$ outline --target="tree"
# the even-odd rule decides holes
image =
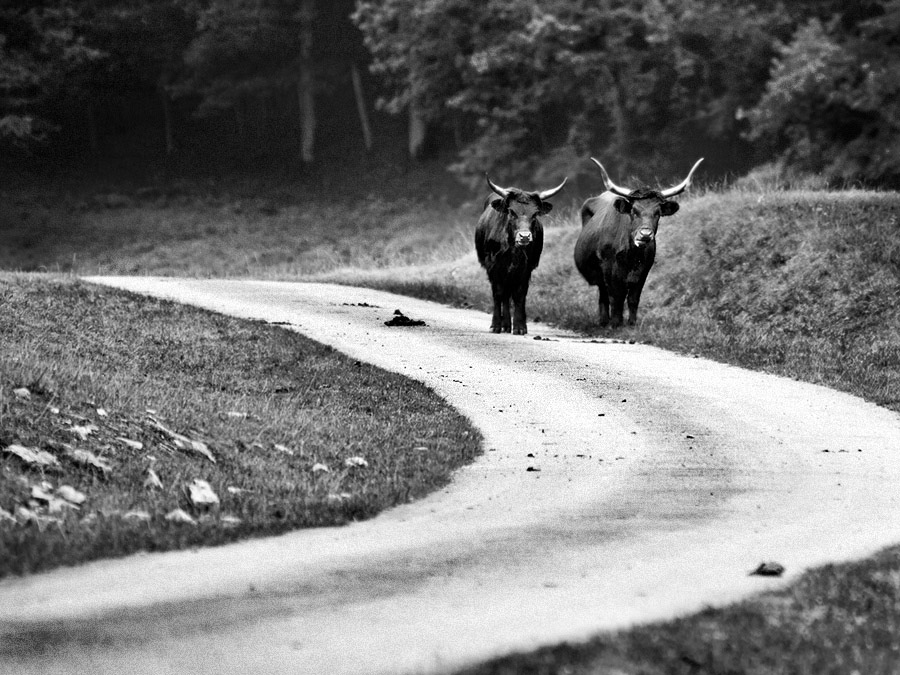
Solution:
[[[41,106],[61,93],[67,84],[74,80],[89,67],[104,57],[104,53],[85,41],[86,25],[76,3],[50,3],[14,2],[0,7],[0,142],[20,148],[28,148],[39,142],[45,141],[57,127],[49,116],[42,113]]]
[[[653,167],[655,173],[682,169],[685,154],[693,157],[699,144],[742,144],[736,111],[757,101],[774,51],[772,34],[788,36],[787,19],[775,8],[765,12],[752,5],[735,9],[710,0],[540,0],[494,0],[484,3],[455,1],[418,3],[409,0],[359,1],[355,18],[373,55],[373,71],[382,76],[389,93],[381,104],[387,111],[416,110],[433,126],[450,123],[467,134],[454,170],[471,176],[500,166],[508,174],[547,181],[592,154],[600,154],[623,172]]]
[[[750,113],[752,125],[749,137],[781,157],[788,165],[804,171],[821,172],[832,179],[845,182],[859,180],[870,183],[900,184],[900,0],[869,4],[876,8],[857,23],[847,23],[844,15],[836,15],[827,24],[814,18],[798,29],[790,43],[781,47],[764,94]]]

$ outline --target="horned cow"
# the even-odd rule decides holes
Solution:
[[[585,201],[581,209],[582,230],[576,242],[574,253],[576,267],[588,283],[598,287],[599,322],[601,326],[611,325],[618,328],[623,322],[624,306],[627,298],[629,326],[636,323],[641,292],[655,259],[656,249],[656,235],[660,217],[671,216],[679,210],[679,203],[669,200],[688,188],[693,174],[703,159],[696,162],[685,179],[676,186],[660,191],[645,187],[631,189],[618,186],[611,181],[606,170],[598,160],[591,158],[600,170],[607,191]]]
[[[551,211],[552,205],[547,201],[565,187],[566,179],[557,187],[539,192],[527,192],[514,187],[504,188],[497,186],[486,175],[486,180],[493,194],[487,195],[475,232],[475,244],[478,261],[485,269],[491,285],[493,301],[493,312],[491,331],[495,333],[508,332],[519,335],[527,333],[525,302],[532,272],[538,266],[543,247],[543,227],[538,219]],[[510,301],[514,305],[514,315],[510,316]]]

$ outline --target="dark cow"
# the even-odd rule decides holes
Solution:
[[[485,176],[493,193],[485,199],[475,233],[475,244],[479,262],[486,270],[492,288],[493,304],[492,333],[511,332],[518,335],[527,334],[525,302],[532,271],[538,266],[543,247],[543,228],[538,218],[551,211],[552,205],[547,201],[564,187],[566,179],[557,187],[541,192],[528,192],[512,187],[502,189]],[[514,302],[514,316],[510,317],[510,299]]]
[[[611,324],[615,328],[622,324],[624,304],[627,299],[629,313],[628,324],[635,325],[641,292],[655,258],[656,248],[655,238],[660,217],[672,215],[678,211],[679,203],[668,200],[688,189],[693,174],[703,159],[698,160],[681,183],[671,188],[659,191],[644,187],[633,190],[614,185],[600,161],[590,158],[599,168],[607,191],[585,201],[581,211],[582,229],[575,246],[574,257],[577,268],[590,285],[597,285],[599,293],[599,318],[601,327]]]

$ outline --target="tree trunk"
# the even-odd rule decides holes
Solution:
[[[97,155],[99,152],[99,147],[98,132],[95,105],[93,100],[89,99],[86,104],[86,110],[88,138],[90,151],[92,155]]]
[[[167,90],[164,85],[160,84],[159,89],[159,93],[162,105],[164,120],[164,130],[166,149],[166,155],[171,156],[175,152],[174,127],[174,120],[172,106],[172,101]]]
[[[301,51],[299,64],[298,95],[301,123],[301,161],[306,164],[312,163],[314,159],[314,153],[316,122],[313,65],[311,61],[313,33],[313,25],[315,10],[315,0],[302,0],[299,16],[301,25],[300,32],[300,47]]]
[[[417,159],[421,156],[424,146],[427,128],[424,116],[418,104],[412,99],[409,105],[409,156],[413,159]]]
[[[373,145],[372,136],[362,85],[360,73],[355,63],[351,63],[351,74],[358,113],[360,120],[365,147],[367,152],[371,150]]]

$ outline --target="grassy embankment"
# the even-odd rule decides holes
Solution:
[[[252,536],[366,518],[388,506],[414,499],[446,483],[452,469],[474,458],[481,439],[468,422],[422,385],[350,359],[295,333],[262,323],[238,320],[171,303],[91,286],[70,278],[0,273],[0,510],[0,575],[29,572],[142,550],[156,551],[222,543]],[[208,481],[220,503],[194,503],[189,486],[197,479]],[[13,444],[44,452],[45,464],[29,463],[3,450]],[[73,507],[62,486],[74,488],[85,500]],[[197,522],[193,524],[165,518],[177,508]],[[147,485],[152,470],[160,483]],[[359,456],[365,465],[346,464]]]

